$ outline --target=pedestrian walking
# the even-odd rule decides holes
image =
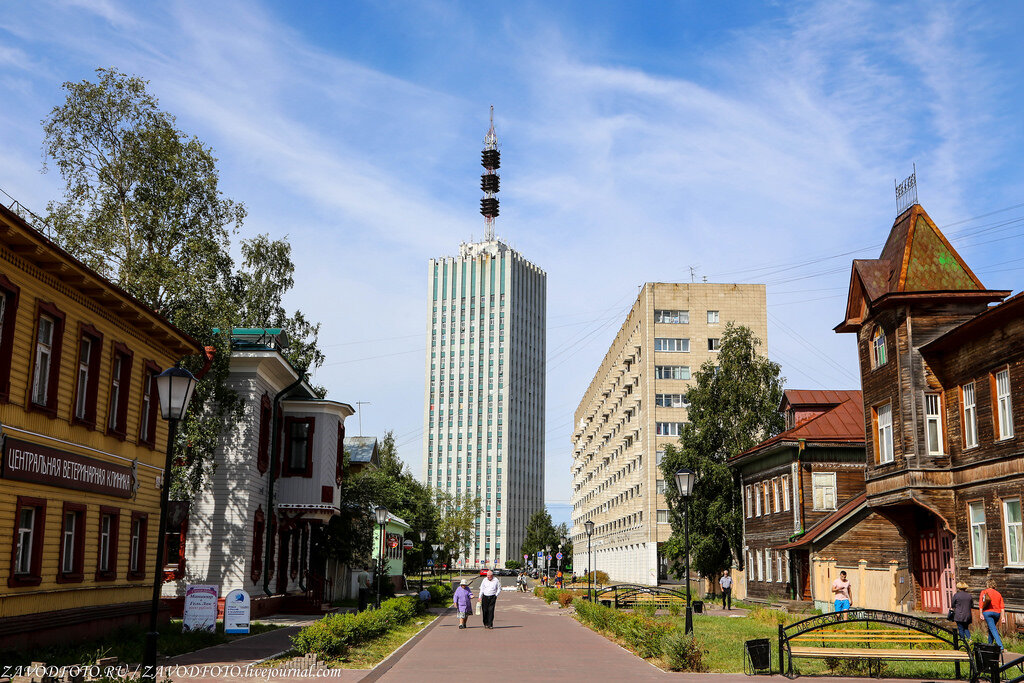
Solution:
[[[732,579],[727,570],[723,570],[719,583],[722,591],[723,608],[731,611],[731,597]]]
[[[957,624],[959,636],[965,643],[970,642],[970,636],[969,627],[972,621],[972,614],[973,600],[971,595],[967,591],[968,586],[965,582],[961,581],[956,583],[957,592],[953,596],[951,604],[950,613],[951,620]]]
[[[498,596],[501,592],[501,587],[500,580],[494,577],[492,570],[488,570],[485,578],[481,583],[479,599],[481,603],[484,627],[488,629],[493,629],[493,625],[495,605]]]
[[[989,579],[986,584],[987,588],[980,593],[980,608],[987,625],[989,634],[988,644],[996,643],[1002,651],[1003,645],[997,627],[1004,609],[1004,601],[1002,595],[995,589],[995,580]]]
[[[361,612],[367,609],[371,595],[371,580],[369,572],[364,568],[357,574],[356,580],[358,593],[358,611]]]
[[[453,603],[458,613],[459,625],[459,629],[466,629],[468,617],[472,612],[472,601],[473,595],[470,590],[466,579],[462,579],[459,586],[454,593],[453,598]]]
[[[847,573],[841,570],[839,578],[832,583],[832,591],[834,595],[834,612],[848,611],[851,607],[850,590],[851,584],[847,577]]]

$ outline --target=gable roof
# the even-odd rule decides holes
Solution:
[[[947,331],[935,339],[920,347],[921,352],[928,356],[954,348],[970,339],[976,338],[1013,320],[1018,320],[1024,317],[1024,292],[1019,292],[1001,303],[990,307],[979,315]]]
[[[821,520],[794,540],[781,546],[777,546],[776,549],[790,549],[802,547],[825,535],[853,515],[866,507],[866,492],[862,492],[857,496],[851,499],[838,508],[835,512]]]
[[[820,390],[788,389],[784,391],[781,405],[789,405],[793,407],[824,406],[837,405],[851,399],[861,401],[861,390]]]
[[[832,405],[819,414],[730,458],[729,465],[736,466],[741,463],[772,452],[779,448],[792,446],[802,441],[806,444],[842,444],[852,446],[864,446],[866,442],[864,430],[864,415],[862,397],[862,392],[858,390],[845,390],[841,391],[824,391],[820,393],[843,399],[839,402],[819,405]],[[793,392],[805,397],[815,392],[800,390]]]
[[[871,309],[881,305],[884,299],[901,295],[940,293],[947,298],[953,293],[989,301],[997,301],[1006,296],[1009,292],[988,291],[919,204],[914,204],[896,218],[887,240],[878,259],[858,259],[853,261],[845,320],[835,328],[837,332],[855,331]]]
[[[344,448],[349,454],[349,459],[350,463],[367,463],[376,462],[378,451],[378,442],[376,437],[364,437],[360,436],[350,437],[346,436],[344,440]]]

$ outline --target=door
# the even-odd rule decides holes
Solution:
[[[798,551],[794,553],[798,561],[797,568],[797,584],[799,587],[799,592],[798,599],[809,601],[812,599],[810,578],[809,553],[806,551]]]
[[[933,527],[919,532],[918,545],[918,565],[920,569],[920,577],[922,596],[922,607],[925,611],[937,613],[943,612],[944,594],[942,587],[942,580],[945,567],[943,560],[939,528]]]
[[[940,579],[942,603],[940,613],[946,613],[952,604],[952,597],[955,592],[955,576],[953,550],[953,537],[947,530],[939,528],[939,536],[942,570]]]
[[[276,589],[276,593],[283,594],[287,592],[288,587],[290,533],[282,530],[279,534],[278,545],[279,551],[277,567],[278,571]]]

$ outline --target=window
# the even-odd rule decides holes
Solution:
[[[265,529],[265,516],[261,504],[254,515],[251,571],[251,580],[255,583],[258,581],[262,573],[263,563],[263,557],[265,541],[264,537]]]
[[[891,404],[886,404],[875,408],[876,436],[876,447],[878,462],[882,464],[892,462],[894,458],[893,451],[893,442],[892,421]]]
[[[760,490],[764,500],[764,511],[766,515],[771,514],[772,510],[769,489],[770,491],[769,482],[765,481],[760,484]]]
[[[816,472],[812,474],[813,498],[813,510],[836,510],[836,475],[833,471],[828,473]]]
[[[271,427],[272,421],[272,409],[271,400],[268,394],[264,393],[261,398],[259,417],[259,427],[257,449],[257,468],[260,474],[265,473],[269,467]]]
[[[707,343],[708,351],[713,352],[718,352],[720,349],[720,338],[708,338]]]
[[[1024,535],[1022,535],[1022,526],[1020,498],[1010,498],[1003,501],[1005,531],[1006,535],[1006,565],[1024,566],[1024,557],[1022,557],[1022,547],[1024,547]]]
[[[285,447],[286,459],[283,476],[295,476],[312,477],[312,465],[314,422],[314,418],[299,418],[289,417],[285,419],[286,440]]]
[[[757,581],[763,581],[764,573],[764,557],[762,552],[755,551],[755,555],[757,560]]]
[[[145,574],[148,515],[144,513],[133,511],[131,517],[129,557],[129,561],[127,579],[143,579]]]
[[[57,582],[79,582],[83,580],[84,564],[84,524],[86,505],[65,502],[63,508],[63,513],[60,546],[59,551],[59,572],[57,578]]]
[[[691,376],[689,366],[655,366],[655,379],[670,379],[689,380]]]
[[[1005,369],[994,374],[995,395],[996,399],[995,414],[996,438],[1001,440],[1010,438],[1014,436],[1009,370]]]
[[[655,322],[658,323],[681,324],[685,324],[689,323],[689,318],[688,311],[674,310],[655,310]]]
[[[935,393],[925,393],[926,438],[927,446],[929,455],[940,455],[944,453],[943,444],[943,436],[941,406],[941,398],[939,394]]]
[[[155,445],[156,420],[159,409],[157,386],[155,377],[160,373],[159,366],[152,362],[146,361],[143,373],[142,399],[140,413],[139,442],[153,448]]]
[[[987,537],[984,503],[983,501],[970,502],[968,508],[971,533],[970,539],[972,568],[987,568],[988,564]]]
[[[665,480],[661,479],[656,479],[656,494],[664,494],[666,489],[666,485]]]
[[[101,361],[102,349],[102,336],[90,325],[83,325],[79,343],[79,351],[75,379],[74,409],[73,416],[75,422],[94,428],[96,420],[96,406],[98,390],[99,365]]]
[[[679,436],[685,423],[681,422],[656,422],[656,434],[660,436]]]
[[[777,581],[781,583],[785,581],[784,565],[784,561],[785,553],[782,551],[776,551],[777,569]]]
[[[669,510],[657,510],[657,523],[668,523],[669,521],[668,514]]]
[[[887,363],[886,339],[884,331],[880,327],[876,327],[873,334],[871,355],[874,369],[880,367]]]
[[[344,446],[345,430],[343,421],[339,421],[337,432],[336,461],[336,472],[335,483],[339,486],[342,484],[344,476]],[[332,494],[332,503],[333,501],[333,492]]]
[[[115,578],[116,569],[120,511],[115,508],[101,507],[99,521],[98,538],[96,580],[111,580]]]
[[[122,343],[115,343],[111,371],[111,382],[108,405],[107,426],[107,433],[121,439],[125,437],[127,430],[126,425],[127,419],[128,397],[132,365],[132,355],[129,349]]]
[[[759,485],[755,483],[753,492],[754,504],[754,512],[755,516],[761,516],[761,499]]]
[[[978,446],[977,423],[977,418],[975,398],[975,383],[973,382],[962,386],[961,391],[962,395],[964,436],[964,442],[965,448],[970,448]]]
[[[719,312],[718,310],[707,310],[707,324],[715,324],[719,323],[720,319]]]
[[[782,508],[785,512],[790,510],[790,495],[789,476],[785,475],[781,477],[782,499]]]
[[[0,401],[9,401],[10,383],[10,374],[12,363],[17,309],[19,301],[20,289],[5,276],[0,273]]]
[[[764,549],[765,561],[765,581],[770,583],[773,579],[772,575],[773,555],[773,551],[769,549]]]
[[[655,338],[655,351],[672,352],[689,352],[689,339],[683,338]]]
[[[655,402],[657,406],[661,407],[682,408],[686,408],[690,405],[683,394],[656,394],[656,398]]]
[[[42,410],[52,416],[56,415],[62,343],[64,326],[64,315],[54,305],[40,302],[38,306],[35,346],[29,407]]]
[[[12,571],[8,582],[9,586],[28,586],[39,585],[41,581],[41,574],[43,539],[43,531],[45,527],[45,515],[46,501],[42,499],[18,496],[15,513],[16,529],[12,551]]]
[[[746,517],[748,518],[752,517],[753,510],[752,503],[751,486],[747,485],[745,488],[745,503],[746,501],[745,509]]]
[[[780,505],[780,500],[779,483],[777,478],[774,478],[771,483],[773,504],[773,511],[778,512],[782,509]]]

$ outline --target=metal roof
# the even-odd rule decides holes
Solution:
[[[344,440],[344,448],[349,454],[349,459],[350,463],[368,463],[373,462],[376,458],[378,450],[378,442],[376,437],[366,437],[360,436],[350,437],[346,436]]]

